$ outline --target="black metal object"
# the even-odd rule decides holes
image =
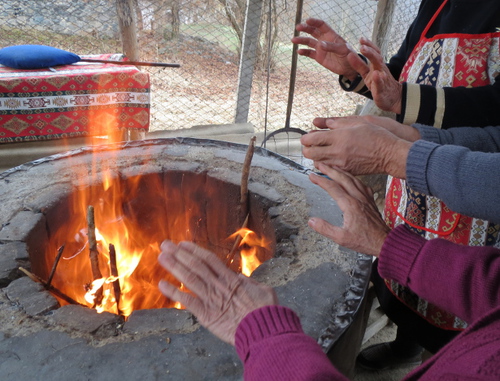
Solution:
[[[164,67],[168,67],[179,68],[181,64],[173,63],[150,62],[136,61],[120,61],[112,60],[96,59],[84,58],[80,58],[80,62],[90,62],[103,63],[119,65],[137,66],[141,66]]]
[[[303,135],[307,133],[307,132],[297,128],[290,127],[290,122],[293,103],[295,85],[297,68],[298,54],[297,52],[298,48],[298,44],[294,44],[292,50],[292,57],[289,90],[287,105],[286,118],[285,123],[285,127],[272,132],[268,136],[265,130],[265,135],[261,146],[266,147],[266,142],[271,138],[280,133],[287,133],[291,132],[296,133]],[[297,3],[296,15],[294,29],[294,37],[298,37],[299,33],[296,29],[296,25],[301,24],[303,5],[303,0],[298,0]]]

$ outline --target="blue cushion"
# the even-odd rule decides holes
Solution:
[[[20,45],[16,46],[11,46],[0,49],[0,64],[17,69],[35,69],[46,68],[59,65],[71,64],[79,61],[80,57],[76,54],[49,46],[39,45]]]

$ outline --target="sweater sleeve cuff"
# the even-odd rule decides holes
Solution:
[[[412,144],[408,154],[406,165],[406,181],[411,188],[416,191],[423,194],[430,195],[430,191],[427,179],[427,169],[430,157],[433,152],[439,145],[435,143],[422,140],[418,140]]]
[[[353,92],[369,97],[371,96],[370,92],[363,80],[362,76],[358,74],[356,78],[352,81],[349,80],[342,75],[339,76],[339,84],[343,90],[349,92]],[[360,54],[358,54],[361,59],[366,63],[369,62],[367,58]]]
[[[402,100],[401,104],[402,106],[401,113],[397,117],[397,121],[403,124],[411,125],[417,122],[420,108],[420,85],[416,84],[409,84],[405,82],[403,84],[402,96]]]
[[[427,141],[434,142],[440,144],[442,144],[441,140],[440,131],[440,130],[434,127],[426,125],[419,124],[415,124],[412,126],[418,130],[420,134],[420,138]]]
[[[411,125],[418,122],[423,124],[430,125],[436,128],[442,128],[445,112],[445,93],[443,89],[428,85],[403,83],[402,106],[401,114],[397,116],[397,121],[403,124]]]
[[[402,285],[408,285],[409,274],[421,248],[426,244],[426,239],[412,232],[405,225],[400,225],[389,233],[383,245],[379,258],[378,271],[382,278],[394,280]]]
[[[235,348],[240,358],[244,361],[248,355],[250,346],[255,343],[270,337],[286,333],[303,333],[299,318],[295,312],[287,307],[276,305],[271,305],[260,308],[249,313],[240,323],[237,329],[235,337]]]

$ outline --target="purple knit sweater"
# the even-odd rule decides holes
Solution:
[[[392,279],[407,286],[431,302],[473,324],[434,356],[407,376],[405,380],[500,380],[500,250],[489,247],[473,247],[461,246],[439,239],[427,241],[411,232],[401,224],[389,234],[380,253],[379,270],[382,277]],[[240,324],[236,333],[236,350],[244,364],[244,380],[345,380],[346,378],[335,369],[313,339],[303,333],[298,317],[292,310],[281,306],[269,306],[251,312]]]

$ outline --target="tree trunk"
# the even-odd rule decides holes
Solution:
[[[171,38],[173,39],[179,37],[180,31],[180,7],[179,0],[172,0],[171,9],[172,18],[171,21]]]
[[[134,0],[116,0],[116,6],[119,23],[123,51],[128,58],[133,61],[137,61],[140,60],[139,56],[137,40],[136,19],[134,9]]]
[[[239,41],[239,47],[238,51],[242,50],[241,49],[241,45],[243,40],[243,30],[244,20],[246,9],[246,0],[236,0],[234,5],[232,7],[228,0],[218,0],[224,7],[225,12],[227,18],[236,34]]]
[[[136,17],[137,23],[137,28],[140,32],[141,31],[144,29],[143,17],[142,16],[142,11],[139,5],[139,0],[133,0],[133,6],[135,10]]]
[[[275,0],[267,0],[267,4],[263,4],[263,9],[265,9],[265,13],[261,19],[261,24],[259,28],[259,36],[264,36],[264,38],[259,38],[259,45],[257,48],[257,62],[260,68],[267,70],[268,66],[271,71],[275,66],[276,62],[273,58],[273,54],[275,49],[275,43],[277,39],[279,30],[278,27],[278,17],[276,7]]]
[[[155,35],[163,35],[165,30],[165,26],[168,25],[167,14],[167,10],[169,6],[164,0],[157,0],[153,2],[153,13],[152,26],[152,30]]]

